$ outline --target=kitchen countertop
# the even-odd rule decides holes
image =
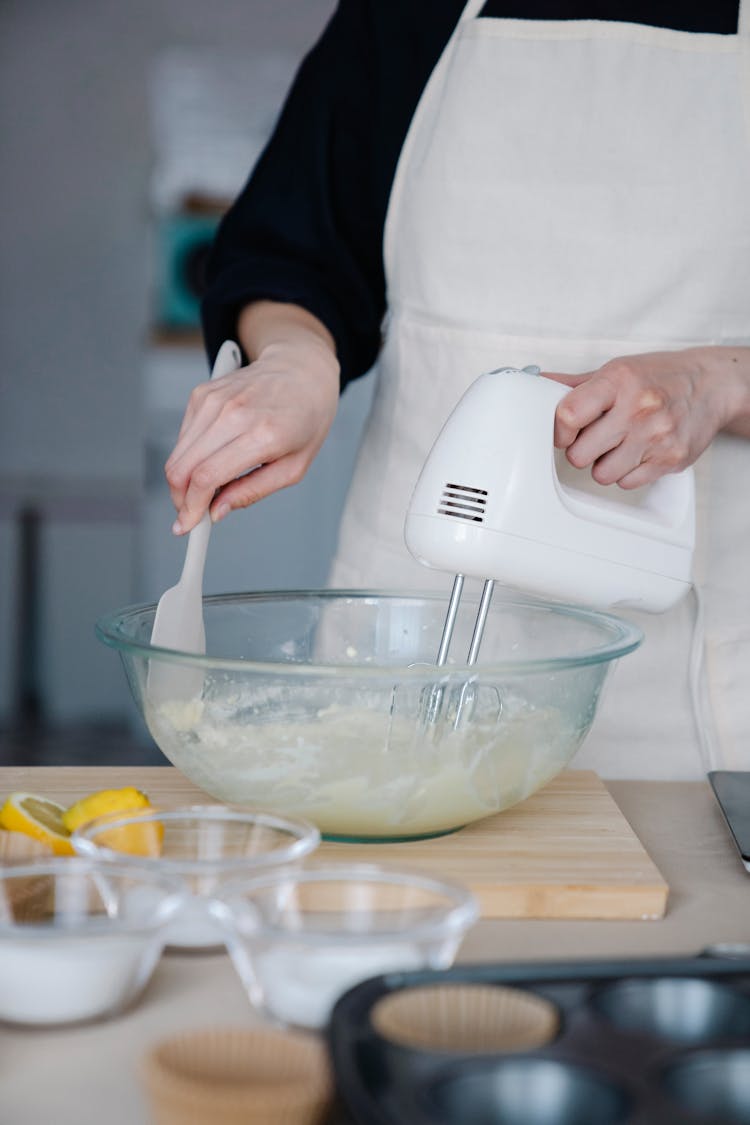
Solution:
[[[479,922],[465,940],[458,960],[467,962],[694,954],[714,942],[750,942],[750,883],[707,782],[664,782],[610,781],[609,790],[670,887],[666,917],[656,921],[577,921],[495,920]],[[138,1076],[139,1062],[149,1045],[178,1031],[215,1025],[251,1025],[257,1021],[227,955],[169,955],[163,957],[146,992],[134,1008],[111,1021],[58,1031],[20,1030],[0,1026],[0,1120],[5,1125],[92,1125],[145,1125],[149,1121]],[[0,794],[21,790],[67,799],[66,777],[82,792],[133,781],[128,771],[114,768],[83,769],[0,767]],[[137,780],[146,789],[148,769],[140,769]]]

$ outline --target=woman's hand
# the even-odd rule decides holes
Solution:
[[[697,459],[721,428],[750,437],[750,349],[715,346],[614,358],[595,371],[576,376],[549,372],[543,374],[574,388],[561,401],[556,410],[554,440],[557,447],[565,450],[568,460],[576,469],[591,466],[594,479],[602,485],[616,483],[629,490],[652,482],[664,474],[684,469]]]
[[[248,366],[197,386],[190,397],[175,448],[164,468],[177,514],[173,531],[182,535],[194,527],[208,508],[215,523],[233,509],[243,508],[275,491],[301,480],[320,448],[335,417],[339,393],[339,368],[332,340],[321,323],[303,309],[263,302],[249,307],[240,319],[239,333],[247,353],[258,357]]]

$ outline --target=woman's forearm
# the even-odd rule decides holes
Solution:
[[[238,320],[238,331],[240,342],[251,363],[268,350],[278,347],[299,347],[312,350],[325,365],[335,364],[338,370],[335,341],[326,326],[308,310],[295,304],[262,300],[251,303],[242,310]]]
[[[722,430],[743,437],[750,438],[750,347],[716,346],[698,350],[705,355],[704,361],[712,378],[723,380],[727,388],[727,418]]]

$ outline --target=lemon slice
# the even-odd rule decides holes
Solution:
[[[144,793],[132,786],[115,789],[106,789],[92,793],[76,802],[63,812],[62,818],[65,828],[71,833],[85,823],[108,814],[123,813],[150,807],[149,799]]]
[[[58,804],[34,794],[17,792],[10,795],[0,809],[0,827],[29,836],[49,846],[56,855],[73,855],[74,851],[69,838],[70,834],[63,822],[64,808]]]

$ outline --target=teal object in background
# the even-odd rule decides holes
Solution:
[[[218,213],[179,212],[164,216],[159,220],[158,239],[158,281],[156,318],[159,326],[180,329],[191,329],[200,327],[200,304],[205,288],[205,269],[207,257],[221,217]]]

